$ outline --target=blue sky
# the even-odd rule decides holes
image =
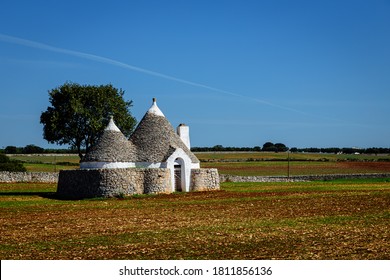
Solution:
[[[35,1],[3,0],[0,5],[0,94],[1,100],[0,123],[0,148],[10,145],[21,146],[32,144],[44,147],[53,147],[42,138],[42,126],[39,122],[40,114],[49,106],[48,91],[68,81],[84,84],[110,84],[125,91],[125,100],[133,100],[132,113],[139,121],[151,104],[152,97],[156,97],[160,108],[174,127],[183,122],[190,126],[191,146],[261,146],[267,141],[283,143],[290,147],[390,147],[390,1],[381,0],[365,1],[299,1],[266,0],[206,1],[202,0],[162,1],[141,0],[125,1],[114,0],[106,1]]]

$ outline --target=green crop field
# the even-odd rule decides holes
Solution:
[[[56,184],[40,184],[20,183],[16,184],[0,183],[0,210],[1,214],[0,259],[390,259],[390,179],[369,179],[284,183],[222,183],[222,191],[168,194],[164,195],[146,195],[109,199],[63,200],[56,198]]]
[[[56,172],[63,169],[74,169],[79,167],[79,163],[80,159],[77,155],[57,155],[53,154],[29,155],[22,155],[16,154],[14,155],[8,155],[11,159],[21,161],[28,171],[33,172]]]

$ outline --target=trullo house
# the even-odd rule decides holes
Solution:
[[[154,98],[153,103],[128,140],[117,126],[112,118],[97,142],[84,157],[80,164],[80,170],[66,170],[60,171],[57,193],[61,196],[71,198],[106,197],[139,194],[182,192],[215,190],[219,189],[219,178],[217,169],[206,169],[200,168],[199,160],[190,150],[189,127],[181,123],[175,131],[158,106]]]

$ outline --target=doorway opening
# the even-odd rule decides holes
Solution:
[[[181,192],[182,190],[182,165],[176,161],[174,167],[174,180],[175,188],[174,188],[176,192]]]

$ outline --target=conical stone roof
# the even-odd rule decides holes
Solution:
[[[136,149],[132,143],[127,139],[115,124],[112,117],[109,123],[105,129],[103,133],[97,142],[84,157],[81,162],[136,162],[137,160],[136,155],[137,157]]]
[[[177,134],[172,126],[161,111],[157,106],[155,99],[154,98],[152,107],[147,112],[142,119],[133,133],[130,137],[130,140],[137,150],[137,157],[139,162],[165,162],[169,157],[177,148],[181,148],[191,159],[192,163],[199,163],[199,161],[195,155],[190,151]]]

